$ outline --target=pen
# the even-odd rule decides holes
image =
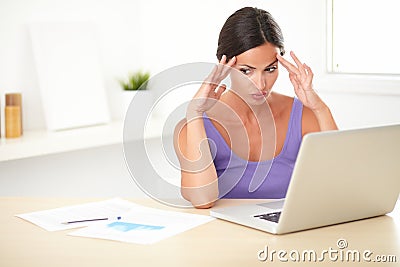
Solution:
[[[76,223],[87,222],[98,221],[105,220],[109,220],[109,218],[96,218],[92,219],[85,219],[72,221],[62,222],[62,224],[69,224]],[[122,218],[119,216],[118,215],[117,220],[119,220]]]

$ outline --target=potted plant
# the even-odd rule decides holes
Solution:
[[[137,71],[137,72],[130,74],[126,80],[121,80],[119,81],[121,86],[125,91],[129,91],[146,90],[147,88],[147,83],[150,77],[150,73],[148,72]]]
[[[123,80],[119,80],[119,83],[124,92],[123,103],[123,112],[126,113],[132,102],[135,106],[134,109],[137,110],[141,110],[148,109],[152,104],[152,94],[149,92],[148,83],[150,76],[150,72],[137,71],[136,72],[129,74],[127,78]],[[138,101],[132,101],[136,96]]]

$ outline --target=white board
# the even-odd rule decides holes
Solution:
[[[58,22],[54,23],[44,22],[30,24],[29,28],[31,36],[34,56],[47,127],[50,130],[59,130],[105,123],[109,122],[110,118],[108,105],[100,63],[98,45],[95,34],[95,28],[93,24],[86,22]]]

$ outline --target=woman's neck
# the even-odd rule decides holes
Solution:
[[[231,91],[227,91],[221,98],[222,101],[226,104],[240,117],[243,122],[253,122],[257,121],[261,114],[262,114],[269,110],[267,101],[265,101],[265,103],[257,105],[250,105],[246,102],[238,95],[235,92]]]

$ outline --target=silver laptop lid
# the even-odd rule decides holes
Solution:
[[[355,220],[385,214],[393,209],[400,192],[400,125],[392,125],[372,128],[318,133],[306,135],[303,140],[286,197],[277,232],[283,233],[306,229]]]

